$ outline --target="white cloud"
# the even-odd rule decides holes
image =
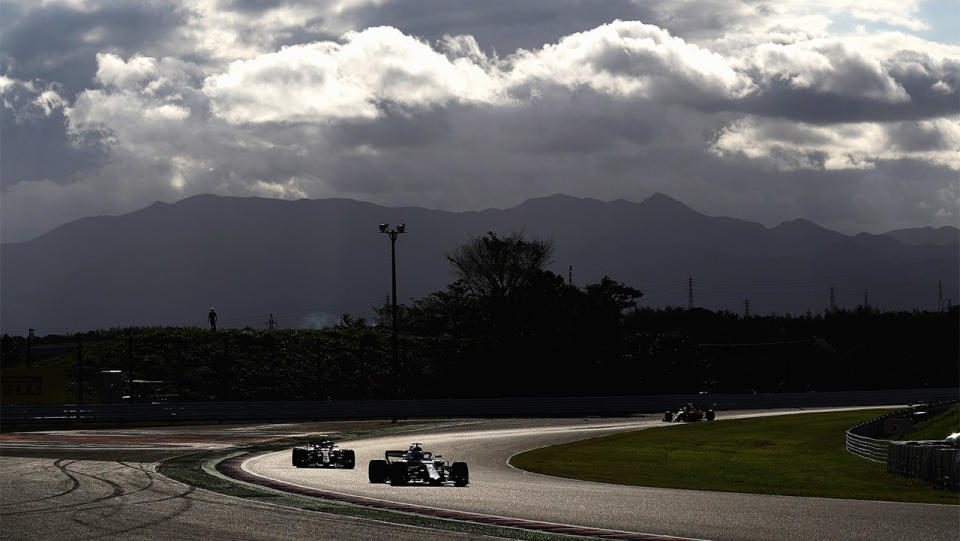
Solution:
[[[788,45],[768,43],[756,46],[748,63],[761,74],[762,82],[768,85],[781,81],[785,82],[795,89],[809,89],[822,94],[859,97],[891,102],[909,101],[909,95],[888,73],[877,58],[871,58],[856,50],[852,49],[839,38],[812,40]]]
[[[45,172],[4,185],[4,232],[25,238],[63,220],[90,214],[130,211],[159,199],[170,201],[198,193],[293,198],[347,196],[390,204],[415,204],[452,209],[513,205],[528,197],[557,192],[611,199],[641,199],[653,191],[665,191],[705,211],[773,221],[784,212],[844,225],[849,230],[879,220],[935,224],[954,219],[935,193],[955,194],[958,165],[956,102],[960,79],[960,47],[928,42],[904,32],[876,33],[868,23],[858,35],[830,35],[834,18],[874,21],[854,3],[753,3],[725,0],[640,3],[655,20],[579,24],[585,13],[544,2],[523,5],[528,18],[504,23],[507,11],[479,4],[468,12],[437,12],[427,21],[398,20],[395,27],[357,25],[400,12],[392,2],[254,2],[233,6],[220,0],[202,0],[184,5],[158,0],[152,6],[172,6],[162,40],[113,44],[120,16],[80,26],[62,42],[83,44],[76,58],[89,63],[81,90],[68,93],[52,82],[15,71],[21,64],[0,57],[0,89],[7,109],[62,125],[61,109],[78,149],[91,142],[103,158],[54,183]],[[518,52],[463,32],[458,17],[475,19],[481,29],[552,36]],[[909,30],[917,21],[916,1],[876,4],[885,21]],[[828,185],[833,195],[828,210],[810,203],[809,194]],[[95,3],[81,3],[86,15],[100,12]],[[806,175],[821,175],[831,182],[814,183]],[[869,201],[885,208],[870,216]],[[531,20],[546,13],[556,20]]]
[[[105,87],[123,90],[137,90],[141,86],[150,81],[156,79],[158,66],[156,59],[148,57],[136,56],[126,61],[115,54],[97,54],[97,60],[98,68],[96,74],[97,81]]]
[[[298,35],[304,34],[338,36],[355,29],[350,13],[365,6],[377,6],[384,0],[339,0],[331,2],[298,1],[270,3],[264,3],[252,13],[237,9],[221,0],[194,0],[186,6],[187,24],[177,29],[178,43],[173,43],[177,53],[190,54],[199,53],[213,65],[223,66],[232,61],[250,59],[275,51],[282,44],[288,44]],[[165,54],[177,54],[169,49]]]
[[[0,75],[0,95],[3,99],[4,108],[10,111],[17,123],[28,123],[38,116],[49,117],[56,111],[65,107],[67,103],[61,93],[61,85],[55,82],[45,84],[41,81],[24,81],[9,77],[5,75]]]
[[[508,60],[511,65],[509,79],[512,86],[521,87],[555,83],[572,88],[585,86],[601,92],[674,101],[701,98],[731,98],[741,96],[752,90],[752,84],[748,77],[736,71],[729,59],[670,35],[666,30],[636,21],[615,21],[591,30],[570,35],[537,51],[521,51]]]
[[[860,0],[781,0],[779,8],[791,12],[810,12],[819,11],[828,13],[832,15],[847,15],[860,20],[887,24],[897,26],[916,31],[928,28],[927,24],[920,17],[920,6],[923,0],[872,0],[866,3]]]
[[[96,56],[98,61],[97,80],[104,88],[87,90],[78,95],[71,106],[64,110],[69,121],[68,132],[80,142],[92,137],[110,145],[114,151],[133,152],[161,159],[168,152],[174,152],[192,138],[187,133],[195,129],[203,130],[202,124],[188,126],[186,122],[194,112],[202,117],[206,108],[205,98],[194,85],[196,66],[174,59],[137,56],[126,60],[111,54],[101,54]]]
[[[712,147],[713,152],[725,156],[741,154],[750,159],[769,164],[779,170],[788,171],[803,169],[826,170],[859,169],[872,169],[882,160],[914,159],[941,165],[960,172],[960,119],[942,119],[888,123],[852,123],[822,126],[777,119],[744,118],[726,127]]]
[[[35,98],[32,103],[40,107],[44,112],[45,116],[50,116],[54,110],[64,107],[67,103],[62,96],[59,95],[57,91],[52,88],[48,88]]]
[[[499,99],[494,77],[468,58],[449,59],[425,44],[392,28],[373,28],[362,31],[346,33],[342,43],[322,42],[290,47],[246,61],[234,61],[223,74],[213,75],[205,80],[203,91],[211,99],[215,113],[233,123],[260,122],[304,122],[354,118],[369,119],[381,115],[377,103],[387,101],[414,108],[440,105],[452,101],[490,103]]]
[[[11,88],[19,82],[14,79],[10,78],[4,75],[0,75],[0,95],[7,91],[8,88]]]

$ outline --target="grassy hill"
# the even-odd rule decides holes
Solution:
[[[907,440],[941,440],[953,433],[960,432],[960,405],[956,405],[951,408],[931,418],[917,424],[911,433],[905,435],[902,439]]]

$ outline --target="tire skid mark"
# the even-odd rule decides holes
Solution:
[[[89,500],[85,503],[93,503],[120,497],[125,494],[124,487],[120,484],[94,474],[82,472],[74,470],[69,470],[72,472],[105,484],[111,487],[111,493],[106,495]]]
[[[105,508],[109,509],[106,513],[100,514],[96,517],[96,521],[101,522],[116,514],[121,510],[123,505],[119,500],[126,496],[142,491],[144,489],[140,488],[131,492],[126,492],[125,488],[119,483],[107,479],[106,475],[111,472],[104,472],[99,475],[87,474],[83,474],[95,480],[106,484],[112,487],[112,493],[97,500],[92,500],[87,503],[92,503],[96,501],[107,501],[114,502],[106,506],[84,507],[79,508],[72,514],[71,519],[75,522],[93,528],[104,529],[112,531],[111,528],[96,525],[87,520],[83,520],[81,516],[84,512],[92,510]]]
[[[122,485],[99,476],[81,472],[73,472],[107,484],[113,487],[113,494],[82,503],[72,514],[70,518],[75,523],[97,531],[79,537],[85,539],[95,539],[115,536],[155,526],[175,519],[194,506],[190,496],[196,489],[191,486],[172,494],[153,488],[156,478],[142,467],[135,466],[117,461],[123,468],[139,471],[147,477],[148,484],[126,493]],[[139,506],[159,503],[178,499],[177,508],[154,519],[125,527],[112,525],[110,517],[133,506]],[[138,501],[126,502],[120,500],[134,494],[145,491],[161,496]],[[93,517],[84,515],[91,512],[96,513]],[[89,505],[96,502],[103,502],[102,505]],[[64,507],[48,511],[62,511]],[[108,510],[104,513],[97,513],[100,510]],[[136,514],[124,516],[138,516]]]
[[[131,465],[121,461],[116,462],[127,469],[142,473],[145,478],[146,478],[147,482],[143,487],[135,487],[137,489],[126,493],[125,496],[136,494],[150,489],[154,485],[155,479],[149,472],[138,466]]]
[[[75,510],[71,513],[70,518],[74,523],[97,530],[112,531],[110,527],[102,525],[107,519],[118,512],[121,506],[116,503],[109,505],[89,507],[89,505],[94,503],[115,500],[124,495],[124,489],[120,484],[97,475],[72,470],[73,472],[91,479],[105,484],[112,488],[111,493],[101,497],[95,498],[81,504],[74,506]],[[108,511],[103,514],[99,514],[94,518],[88,519],[82,515],[86,513],[100,509],[107,509]]]
[[[103,501],[103,497],[98,499],[80,503],[34,510],[28,510],[17,512],[4,513],[0,516],[10,515],[41,514],[62,511],[71,507],[87,505],[96,501]],[[181,493],[169,495],[162,497],[133,502],[129,502],[122,505],[142,505],[167,501],[185,497],[190,495],[196,490],[195,486],[188,489]],[[113,505],[94,505],[94,506],[77,509],[78,511],[102,509],[113,507]]]
[[[267,452],[254,452],[241,454],[224,460],[216,464],[217,471],[232,478],[286,492],[368,507],[484,524],[575,536],[636,541],[689,541],[689,538],[576,526],[468,512],[442,509],[437,508],[345,494],[295,485],[281,481],[258,476],[242,469],[242,463]]]
[[[60,465],[60,468],[63,473],[73,480],[75,486],[69,492],[75,492],[83,483],[74,474],[99,481],[111,487],[111,493],[106,495],[79,502],[52,506],[41,509],[35,509],[0,513],[0,516],[36,514],[53,512],[90,505],[124,495],[123,487],[115,482],[100,478],[94,475],[74,470],[68,469],[68,466],[75,464],[80,461],[72,461],[67,464]],[[47,499],[37,501],[44,501],[52,498]],[[56,462],[62,462],[61,459]]]
[[[196,490],[195,487],[188,487],[188,489],[178,494],[171,495],[167,497],[126,504],[127,505],[138,505],[168,501],[173,500],[179,500],[177,503],[179,508],[152,520],[138,524],[123,528],[109,528],[101,526],[93,526],[99,529],[107,531],[101,534],[95,534],[79,537],[82,539],[96,539],[115,536],[149,528],[171,521],[177,518],[188,511],[193,508],[194,502],[190,495]]]
[[[66,464],[61,464],[67,459],[59,459],[53,463],[57,470],[58,470],[69,478],[71,486],[62,492],[41,498],[0,504],[0,507],[4,507],[50,500],[56,498],[66,495],[76,490],[80,485],[79,480],[65,471],[65,467],[77,461],[72,461]],[[1,516],[12,513],[0,513]]]

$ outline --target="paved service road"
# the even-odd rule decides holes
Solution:
[[[522,472],[507,465],[509,456],[528,449],[626,430],[664,425],[658,415],[632,419],[502,420],[483,422],[421,434],[410,434],[340,442],[343,446],[356,450],[357,470],[296,469],[291,466],[291,451],[272,453],[248,460],[242,467],[251,473],[309,487],[406,503],[515,518],[644,533],[715,539],[787,539],[954,540],[960,519],[960,509],[956,506],[742,494],[635,487],[562,479]],[[366,467],[369,460],[382,457],[385,449],[406,449],[412,441],[422,442],[424,449],[443,455],[446,460],[466,460],[470,467],[471,485],[465,488],[416,486],[400,487],[368,483]],[[723,417],[736,416],[724,411]]]

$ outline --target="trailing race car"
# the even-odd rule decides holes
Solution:
[[[351,449],[342,449],[336,445],[334,441],[324,435],[317,441],[309,443],[301,447],[295,447],[292,452],[292,465],[299,468],[304,467],[328,467],[350,469],[355,468],[355,452]]]
[[[452,483],[456,486],[461,487],[469,484],[469,470],[466,462],[450,462],[439,460],[443,455],[434,455],[430,452],[423,451],[420,443],[413,443],[407,451],[397,450],[385,450],[385,460],[371,460],[368,469],[368,476],[371,483],[389,483],[395,486],[411,484],[426,484],[434,486],[439,486],[445,483]]]
[[[690,402],[684,406],[675,414],[669,410],[665,412],[663,422],[693,422],[705,420],[710,421],[715,420],[715,412],[712,407],[708,406],[698,408]]]

